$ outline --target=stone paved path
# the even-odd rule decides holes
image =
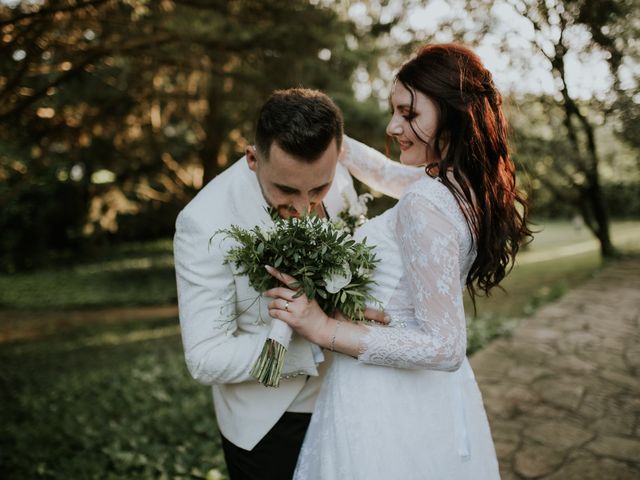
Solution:
[[[483,395],[496,447],[503,480],[519,479],[580,480],[640,479],[640,260],[628,260],[608,267],[587,283],[541,309],[517,327],[510,338],[499,339],[472,357],[471,362]]]

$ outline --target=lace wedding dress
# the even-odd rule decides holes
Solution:
[[[416,182],[416,169],[396,168],[377,152],[349,139],[349,159],[344,163],[363,181],[377,180],[388,192],[402,195],[396,206],[362,226],[354,236],[376,246],[375,252],[380,260],[375,275],[376,284],[372,292],[393,320],[389,327],[370,327],[362,342],[359,359],[337,353],[324,381],[296,468],[295,480],[414,480],[499,479],[497,460],[480,392],[466,356],[466,327],[462,296],[464,281],[476,254],[474,243],[460,207],[447,187],[422,173]]]

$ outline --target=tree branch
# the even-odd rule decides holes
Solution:
[[[111,1],[112,0],[90,0],[88,1],[63,7],[42,8],[32,12],[27,12],[18,14],[6,20],[0,20],[0,28],[4,27],[4,26],[18,23],[24,20],[36,17],[43,17],[53,15],[62,12],[69,12],[84,9],[88,7],[94,6]]]
[[[75,65],[75,67],[63,73],[34,92],[34,94],[15,104],[8,110],[0,113],[0,123],[14,116],[19,114],[32,104],[45,95],[50,88],[58,86],[81,74],[86,66],[90,65],[96,62],[101,58],[116,53],[121,53],[133,51],[140,49],[145,49],[152,46],[156,46],[163,43],[167,43],[173,40],[173,36],[169,35],[163,38],[150,40],[146,39],[143,41],[129,45],[125,47],[95,50],[84,59]]]

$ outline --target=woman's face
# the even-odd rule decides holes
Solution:
[[[400,161],[404,165],[419,166],[440,161],[436,157],[432,146],[438,120],[438,113],[435,103],[429,98],[420,92],[414,91],[415,97],[413,107],[411,93],[400,81],[396,81],[393,90],[391,97],[392,116],[386,128],[386,133],[397,141],[401,150]]]

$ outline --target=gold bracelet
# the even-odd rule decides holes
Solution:
[[[341,323],[342,322],[338,320],[336,323],[336,327],[335,327],[332,339],[330,345],[330,351],[334,352],[336,336],[338,331],[338,329]]]

